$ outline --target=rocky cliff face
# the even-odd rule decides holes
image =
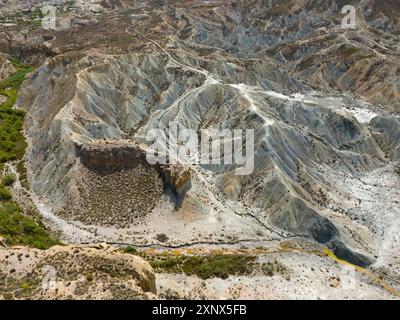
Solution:
[[[161,11],[151,2],[131,14],[147,18],[119,21],[121,43],[107,42],[101,49],[60,54],[37,70],[24,90],[18,103],[28,111],[25,129],[31,143],[27,157],[32,190],[48,202],[58,215],[68,222],[74,221],[96,230],[96,237],[109,241],[122,240],[145,243],[153,242],[156,234],[167,233],[172,244],[214,241],[270,240],[300,237],[327,245],[339,256],[359,265],[369,265],[386,250],[384,260],[395,261],[396,243],[392,230],[398,230],[398,179],[394,174],[394,163],[399,160],[398,145],[399,80],[398,45],[398,4],[394,3],[390,10],[377,6],[375,1],[365,1],[357,7],[358,25],[356,30],[341,30],[341,2],[289,1],[217,1],[166,6]],[[170,120],[179,123],[181,127],[197,131],[208,128],[251,129],[255,131],[255,171],[249,176],[235,176],[236,165],[197,165],[181,159],[184,168],[167,168],[161,178],[158,169],[139,164],[136,150],[123,148],[118,150],[84,149],[76,152],[76,145],[92,145],[103,139],[117,144],[128,139],[147,146],[146,133],[153,129],[165,130]],[[126,35],[130,40],[129,53],[115,54],[116,47],[126,47]],[[165,182],[173,186],[175,203],[165,191]],[[114,168],[110,174],[97,174],[95,168]],[[114,46],[112,55],[102,49]],[[112,229],[116,222],[126,228]],[[111,22],[104,20],[104,24],[112,30]]]
[[[140,165],[149,166],[148,162],[146,160],[146,153],[138,146],[132,143],[130,144],[117,143],[110,141],[111,142],[98,143],[89,145],[77,146],[77,156],[85,167],[91,170],[106,174],[110,172],[136,168]]]

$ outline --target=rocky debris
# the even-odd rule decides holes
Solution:
[[[152,299],[156,297],[155,275],[150,265],[140,257],[123,253],[106,245],[97,246],[57,246],[44,251],[19,247],[6,249],[0,247],[0,296],[4,299],[132,299]]]
[[[16,70],[12,63],[4,57],[0,55],[0,81],[7,79],[10,75],[16,72]],[[1,96],[0,98],[1,100]]]

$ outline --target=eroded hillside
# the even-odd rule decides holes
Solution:
[[[17,53],[21,59],[39,65],[21,91],[17,106],[26,110],[25,131],[28,142],[26,164],[32,200],[52,228],[59,230],[64,241],[74,243],[105,241],[112,244],[171,248],[209,245],[243,247],[268,246],[288,240],[303,240],[332,250],[337,257],[354,265],[367,268],[382,276],[395,288],[399,289],[400,178],[396,172],[400,157],[400,122],[399,3],[389,1],[382,7],[372,0],[358,1],[356,30],[346,30],[341,27],[341,1],[327,1],[322,5],[312,0],[288,1],[236,1],[138,2],[120,1],[93,13],[87,13],[80,7],[68,14],[68,30],[44,30],[38,26],[28,33],[24,24],[0,27],[5,54]],[[250,175],[236,176],[237,165],[200,165],[181,157],[178,167],[149,165],[144,157],[150,145],[145,136],[151,130],[158,129],[166,133],[170,122],[179,123],[177,134],[185,128],[198,132],[210,128],[255,130],[254,170]]]

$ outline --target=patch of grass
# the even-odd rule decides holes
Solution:
[[[275,274],[279,274],[285,276],[287,281],[288,280],[290,279],[290,272],[288,268],[284,265],[276,260],[272,262],[263,263],[261,266],[261,270],[264,275],[271,277],[275,275]]]
[[[151,264],[157,272],[175,273],[179,273],[183,272],[187,275],[196,275],[203,280],[211,278],[218,278],[227,279],[231,275],[247,275],[254,271],[254,265],[256,257],[245,255],[230,255],[214,254],[207,256],[182,256],[168,257],[164,260],[152,261]]]

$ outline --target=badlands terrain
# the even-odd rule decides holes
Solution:
[[[2,184],[0,188],[0,298],[9,299],[183,299],[400,299],[400,3],[396,0],[333,1],[301,0],[130,1],[126,0],[90,1],[4,1],[0,1],[0,111]],[[166,133],[170,122],[178,123],[178,135],[184,128],[198,131],[209,128],[254,130],[254,169],[249,175],[238,175],[239,164],[201,164],[195,151],[191,160],[181,156],[176,164],[150,164],[145,157],[151,143],[145,137],[154,128]],[[355,27],[350,29],[342,25],[344,5],[355,5]],[[55,26],[43,28],[42,22],[48,14],[40,9],[51,4],[56,12]],[[54,286],[42,285],[52,269]]]

